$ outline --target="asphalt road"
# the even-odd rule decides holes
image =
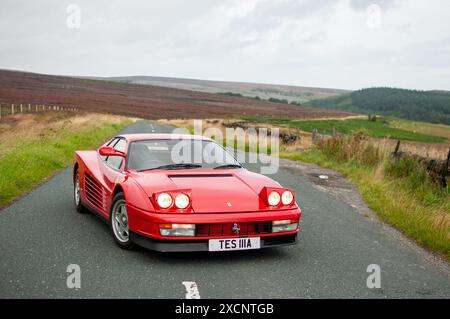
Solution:
[[[26,196],[0,212],[0,298],[7,298],[111,298],[185,298],[186,290],[182,282],[196,281],[201,298],[419,298],[450,297],[450,281],[448,275],[433,264],[425,261],[417,251],[388,236],[379,224],[371,221],[344,204],[315,188],[310,182],[282,169],[272,177],[283,185],[294,189],[300,198],[303,215],[303,223],[298,245],[289,247],[266,250],[223,253],[199,253],[165,254],[139,249],[130,252],[119,249],[114,243],[107,226],[92,214],[79,214],[74,210],[72,195],[71,171],[69,167]],[[381,267],[381,288],[369,289],[366,284],[367,266],[375,263]],[[69,289],[66,284],[68,274],[66,270],[69,264],[78,264],[81,270],[81,289]],[[170,132],[170,127],[154,124],[136,124],[127,128],[125,132]],[[258,167],[248,167],[254,171]]]

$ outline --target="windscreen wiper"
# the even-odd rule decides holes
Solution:
[[[186,163],[180,163],[176,164],[169,164],[160,166],[153,168],[143,169],[138,171],[155,170],[169,170],[182,169],[201,168],[202,166],[198,164]]]
[[[236,168],[242,168],[242,166],[237,164],[226,164],[222,165],[219,166],[213,168],[215,169],[221,169]]]

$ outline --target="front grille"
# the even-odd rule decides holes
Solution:
[[[239,232],[235,233],[233,230],[234,223],[205,224],[196,224],[196,236],[202,237],[211,236],[233,236],[237,235],[241,236],[250,235],[265,234],[272,233],[272,222],[257,222],[253,223],[236,223],[239,228]]]

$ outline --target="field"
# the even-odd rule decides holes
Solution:
[[[28,73],[12,71],[0,71],[0,103],[58,105],[62,107],[77,107],[81,110],[92,112],[110,113],[128,116],[134,116],[147,119],[182,118],[238,117],[243,115],[288,117],[293,118],[315,118],[348,116],[349,113],[338,111],[304,107],[260,101],[251,99],[199,92],[163,87],[121,83],[109,81],[102,81]]]
[[[6,117],[0,121],[0,207],[8,204],[15,198],[23,194],[52,175],[56,171],[70,165],[75,150],[95,148],[117,132],[123,126],[136,120],[118,116],[86,113],[80,114],[44,113],[24,114]]]
[[[391,125],[390,122],[382,119],[375,121],[371,121],[361,118],[348,119],[310,120],[295,120],[283,118],[261,118],[245,117],[246,120],[262,123],[267,123],[273,125],[279,125],[299,129],[307,132],[311,132],[316,129],[322,134],[331,135],[334,127],[339,134],[351,134],[361,130],[365,131],[369,136],[377,138],[387,138],[430,143],[441,143],[446,141],[445,137],[434,132],[430,130],[429,133],[416,131],[412,130],[408,127],[402,128]],[[398,125],[403,122],[398,120],[394,122]]]
[[[284,99],[290,102],[305,102],[314,99],[332,97],[349,91],[326,88],[317,88],[270,84],[239,82],[215,81],[191,79],[163,77],[145,76],[130,76],[128,77],[94,78],[99,79],[115,81],[124,83],[128,83],[150,85],[182,89],[210,93],[226,93],[231,92],[234,94],[240,94],[247,97],[258,97],[266,100],[270,98]]]
[[[449,125],[420,122],[415,121],[401,120],[397,119],[390,121],[390,126],[401,129],[419,133],[437,136],[443,137],[450,141],[450,127]]]

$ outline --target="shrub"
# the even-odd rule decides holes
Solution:
[[[385,174],[390,177],[395,178],[403,178],[409,176],[413,174],[417,174],[419,171],[423,170],[420,166],[418,160],[410,156],[409,156],[398,159],[392,159],[388,161],[385,166]]]
[[[331,138],[326,141],[318,143],[317,148],[328,157],[340,162],[355,161],[359,164],[366,166],[374,166],[380,163],[384,160],[385,154],[383,150],[377,145],[367,140],[366,132],[360,131],[352,136],[336,137]]]

